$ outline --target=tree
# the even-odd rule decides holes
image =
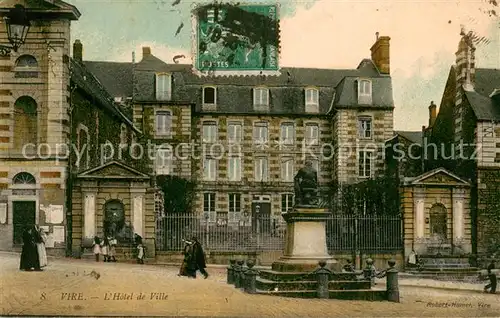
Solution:
[[[162,191],[164,195],[164,205],[165,213],[169,214],[180,213],[190,213],[192,212],[195,195],[195,190],[196,184],[193,180],[189,180],[175,176],[158,176],[156,180],[159,187]]]

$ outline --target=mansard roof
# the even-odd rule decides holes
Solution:
[[[392,85],[390,76],[380,74],[370,59],[364,59],[356,69],[324,69],[283,67],[279,76],[233,76],[229,77],[199,76],[192,73],[192,64],[168,64],[149,53],[138,63],[134,65],[130,63],[97,62],[89,61],[84,62],[110,93],[116,96],[132,96],[132,89],[135,89],[134,99],[138,102],[154,102],[155,98],[154,74],[158,72],[171,72],[173,77],[173,87],[172,100],[196,104],[195,110],[202,113],[202,86],[207,85],[213,85],[217,87],[217,104],[216,113],[263,113],[254,111],[252,97],[253,92],[251,88],[258,86],[269,87],[270,99],[269,114],[287,114],[292,115],[305,113],[305,87],[316,87],[319,91],[319,114],[327,114],[332,104],[332,99],[338,96],[338,105],[344,107],[358,107],[354,82],[357,78],[368,78],[372,81],[373,89],[373,104],[369,107],[378,108],[393,108]],[[132,86],[130,80],[133,76],[135,82]]]
[[[490,121],[491,120],[496,121],[500,121],[500,103],[492,98],[481,94],[474,91],[466,91],[465,94],[468,101],[477,119],[480,120]]]

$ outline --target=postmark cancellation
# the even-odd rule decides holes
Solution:
[[[279,18],[279,4],[268,4],[213,3],[194,7],[192,13],[192,42],[193,69],[194,73],[200,76],[222,76],[263,75],[270,76],[279,74],[280,37]]]

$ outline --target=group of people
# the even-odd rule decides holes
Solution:
[[[103,241],[97,236],[94,237],[93,246],[93,254],[94,252],[96,262],[99,262],[100,255],[103,255],[104,262],[116,262],[116,250],[117,240],[113,237],[108,235],[104,235]]]
[[[29,271],[42,271],[42,267],[48,266],[45,244],[47,238],[45,233],[43,229],[35,225],[31,225],[26,227],[22,234],[23,244],[21,255],[20,264],[20,270]]]
[[[190,240],[185,240],[185,246],[183,251],[184,259],[179,272],[178,276],[186,276],[190,278],[196,278],[196,272],[199,270],[206,280],[209,275],[206,270],[205,254],[201,244],[194,235]]]

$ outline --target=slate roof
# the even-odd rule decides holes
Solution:
[[[415,144],[421,144],[422,142],[422,131],[396,131],[394,132],[396,136],[398,135],[403,137]]]
[[[489,95],[496,89],[500,88],[500,69],[495,69],[477,68],[475,71],[475,78],[474,91],[465,91],[466,97],[478,121],[479,120],[483,120],[488,121],[492,120],[496,121],[500,121],[500,100],[497,98],[490,98]]]
[[[253,87],[262,85],[268,87],[270,92],[269,114],[303,114],[305,110],[305,87],[313,86],[319,89],[319,114],[325,114],[329,111],[333,97],[337,96],[339,106],[350,107],[357,106],[354,82],[358,77],[370,78],[373,83],[373,103],[370,107],[394,107],[391,78],[385,74],[381,76],[371,60],[367,59],[362,60],[357,69],[281,68],[281,76],[243,76],[221,77],[206,76],[200,77],[192,73],[192,65],[186,64],[168,64],[151,54],[146,56],[134,66],[134,97],[136,102],[155,102],[155,72],[173,72],[173,87],[172,100],[177,102],[194,103],[196,111],[202,112],[202,86],[207,85],[217,86],[217,106],[216,113],[264,113],[254,111],[253,104]],[[85,64],[113,96],[132,96],[132,63],[94,62],[86,60]],[[343,79],[348,85],[342,84]]]
[[[70,59],[71,71],[71,80],[76,84],[78,89],[80,89],[89,96],[93,97],[100,106],[111,114],[115,116],[131,127],[131,128],[140,133],[140,131],[135,128],[131,120],[122,113],[115,104],[111,96],[100,82],[85,66],[85,65],[73,59]]]

